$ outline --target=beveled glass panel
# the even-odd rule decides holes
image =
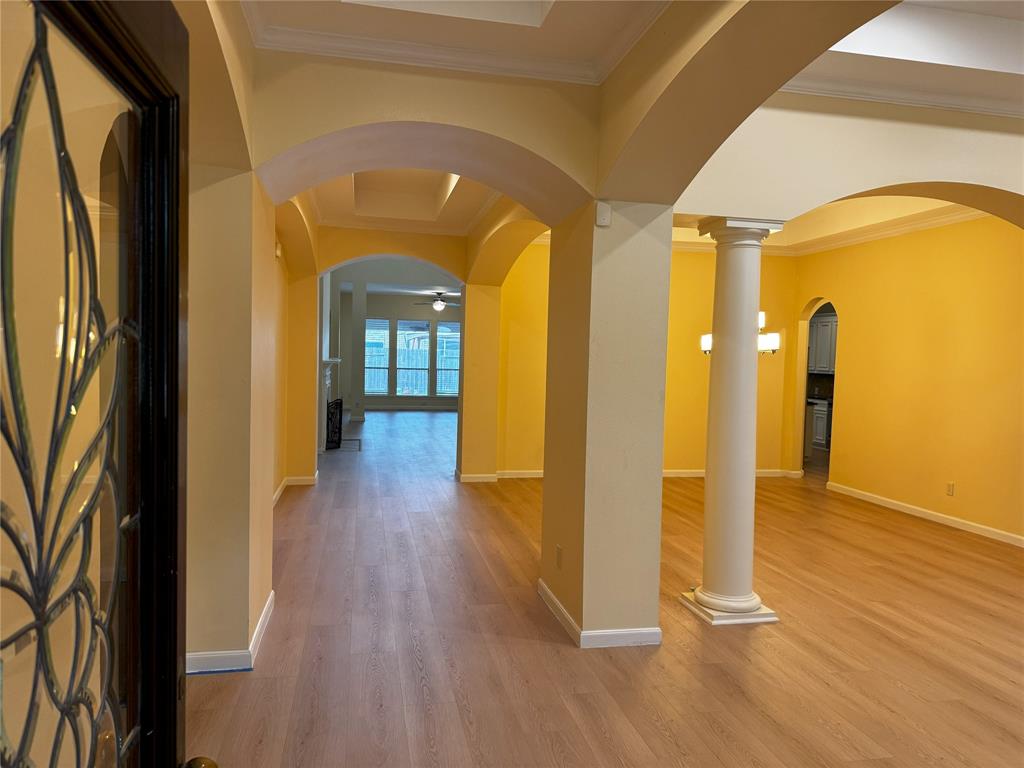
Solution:
[[[134,473],[128,446],[137,428],[127,408],[137,386],[131,281],[132,195],[137,175],[137,117],[133,106],[32,4],[0,2],[0,102],[3,110],[0,263],[2,270],[2,374],[3,438],[0,457],[3,523],[0,541],[0,665],[3,723],[0,747],[5,765],[123,766],[136,740],[138,656],[125,589],[134,581]]]

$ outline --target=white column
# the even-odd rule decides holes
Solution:
[[[364,372],[365,356],[364,351],[365,347],[364,340],[366,315],[367,309],[366,282],[353,282],[352,291],[351,316],[351,329],[352,339],[351,343],[350,380],[350,402],[345,404],[349,407],[351,421],[364,421],[364,391],[365,383]]]
[[[699,222],[700,234],[710,234],[717,243],[707,435],[704,524],[703,585],[683,596],[685,605],[711,624],[767,622],[778,620],[774,612],[764,607],[753,589],[753,578],[758,354],[757,347],[761,251],[761,242],[769,233],[782,227],[780,222],[715,217]]]

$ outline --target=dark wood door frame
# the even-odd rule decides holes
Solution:
[[[185,589],[187,329],[188,97],[189,67],[188,33],[169,0],[138,2],[58,2],[43,0],[37,2],[43,13],[136,105],[140,117],[136,239],[140,349],[139,372],[139,538],[140,544],[139,613],[141,725],[140,766],[172,768],[184,761]]]

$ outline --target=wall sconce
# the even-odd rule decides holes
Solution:
[[[759,353],[764,354],[776,354],[780,348],[780,334],[776,332],[770,333],[759,333],[757,343]]]
[[[759,332],[764,330],[766,322],[766,314],[763,310],[758,312],[758,321],[759,333],[757,339],[757,349],[760,354],[774,354],[779,351],[781,344],[781,336],[778,332],[767,333]],[[712,334],[702,334],[700,338],[700,348],[703,354],[710,355],[712,350]]]

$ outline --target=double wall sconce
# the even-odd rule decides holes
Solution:
[[[758,323],[759,331],[757,339],[757,349],[760,354],[774,354],[780,350],[781,340],[780,334],[776,332],[766,333],[763,332],[766,322],[766,316],[764,311],[758,312]],[[712,348],[712,334],[708,333],[700,336],[700,349],[706,355],[710,355]]]

